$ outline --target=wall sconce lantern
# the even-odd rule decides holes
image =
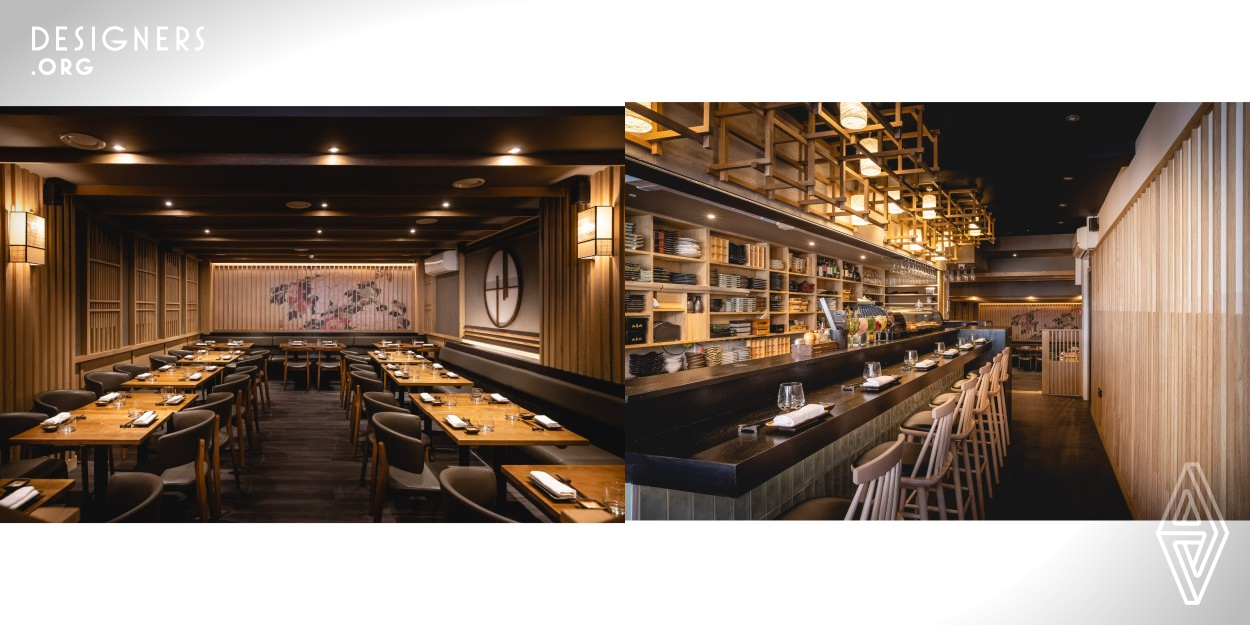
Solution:
[[[45,219],[32,213],[19,210],[14,206],[11,210],[8,218],[9,234],[9,256],[10,262],[41,266],[46,264],[46,248]]]
[[[612,206],[592,206],[578,212],[577,219],[577,254],[580,259],[592,259],[597,256],[612,256],[613,240],[613,225]]]

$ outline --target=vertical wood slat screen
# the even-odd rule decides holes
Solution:
[[[977,310],[981,319],[991,321],[993,326],[1010,327],[1012,341],[1041,341],[1040,331],[1047,328],[1079,327],[1081,320],[1080,314],[1081,304],[1049,304],[1015,303],[1010,304],[982,303]]]
[[[159,338],[158,319],[159,277],[159,256],[156,242],[138,237],[134,237],[134,282],[132,290],[134,303],[132,343],[137,344],[154,341]]]
[[[183,286],[182,282],[183,256],[175,251],[167,251],[162,254],[164,261],[164,331],[163,337],[177,336],[183,332],[182,304],[183,300]]]
[[[122,298],[122,233],[114,227],[92,220],[88,223],[87,244],[87,270],[86,353],[95,353],[118,348],[122,346]]]
[[[624,378],[624,320],[622,260],[623,213],[621,200],[622,166],[607,167],[591,177],[591,205],[613,205],[613,256],[580,260],[576,253],[576,214],[579,207],[570,205],[567,198],[546,198],[540,202],[540,245],[542,285],[542,314],[540,360],[542,364],[600,379],[621,383]]]
[[[212,331],[374,330],[379,331],[416,331],[418,310],[414,304],[414,267],[410,265],[214,265],[212,269]]]
[[[1080,336],[1080,329],[1043,329],[1042,334],[1042,350],[1041,385],[1043,394],[1070,396],[1080,396],[1082,377],[1081,368],[1082,356],[1079,352]]]
[[[185,257],[184,277],[185,287],[184,295],[185,307],[184,328],[186,332],[193,332],[200,331],[199,294],[199,261],[193,258]]]
[[[0,164],[0,213],[4,216],[0,224],[0,293],[0,388],[0,411],[24,411],[32,408],[34,395],[45,390],[61,388],[78,388],[73,378],[73,306],[75,257],[77,252],[74,236],[74,213],[70,197],[65,206],[42,206],[42,181],[40,177],[13,164]],[[44,216],[48,264],[39,267],[9,263],[8,238],[8,210],[15,206]]]
[[[1115,224],[1109,226],[1091,257],[1093,295],[1091,299],[1091,406],[1095,422],[1131,508],[1136,518],[1161,518],[1185,462],[1199,462],[1225,518],[1250,519],[1250,362],[1250,248],[1250,222],[1247,218],[1250,112],[1245,104],[1215,104]]]

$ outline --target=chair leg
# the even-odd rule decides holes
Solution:
[[[288,363],[284,358],[283,365],[283,385],[282,387],[285,392],[286,387],[288,380]]]

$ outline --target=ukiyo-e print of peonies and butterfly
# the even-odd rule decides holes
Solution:
[[[285,308],[287,329],[321,330],[408,330],[411,326],[408,303],[400,300],[392,292],[389,298],[383,293],[396,290],[384,288],[398,278],[393,271],[377,269],[371,279],[361,279],[359,271],[321,271],[271,287],[269,304]]]

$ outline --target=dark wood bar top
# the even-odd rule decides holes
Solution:
[[[986,360],[994,353],[991,347],[980,346],[951,358],[943,358],[938,367],[930,371],[903,372],[900,364],[890,364],[883,358],[883,373],[900,378],[900,383],[878,393],[841,390],[841,385],[862,383],[862,377],[845,378],[830,385],[805,388],[807,403],[831,403],[831,415],[816,425],[795,434],[771,433],[766,428],[757,434],[739,434],[738,425],[761,422],[779,413],[775,405],[740,411],[697,423],[698,427],[685,428],[638,441],[626,456],[630,483],[722,496],[738,497],[937,381],[955,368],[962,372]],[[760,406],[761,397],[739,397],[742,405]],[[922,357],[932,356],[932,346],[920,352]]]

